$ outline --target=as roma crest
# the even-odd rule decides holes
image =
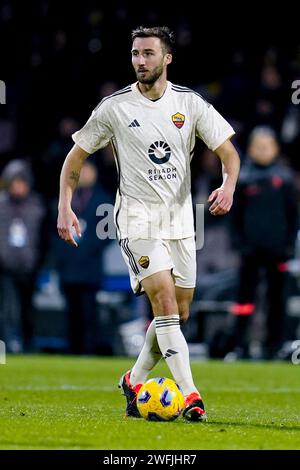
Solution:
[[[147,269],[150,263],[149,257],[147,256],[141,256],[139,260],[138,261],[139,265],[145,269]]]
[[[178,112],[176,114],[172,115],[172,120],[175,126],[179,129],[184,125],[185,120],[185,116],[182,114]]]

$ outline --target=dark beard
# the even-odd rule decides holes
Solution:
[[[162,74],[163,70],[163,67],[161,66],[157,66],[148,77],[149,78],[140,78],[139,76],[141,72],[136,72],[137,79],[140,83],[149,85],[153,84],[159,79]]]

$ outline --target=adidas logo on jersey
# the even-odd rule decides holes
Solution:
[[[139,123],[135,118],[130,124],[128,127],[132,128],[135,127],[140,127],[140,124]]]

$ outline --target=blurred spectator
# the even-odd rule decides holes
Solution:
[[[97,183],[97,170],[94,164],[89,160],[84,163],[81,171],[79,183],[73,198],[72,207],[77,214],[81,225],[82,237],[77,240],[78,248],[71,247],[55,236],[55,263],[59,273],[62,290],[66,298],[69,322],[69,338],[70,352],[74,354],[94,354],[98,352],[99,339],[101,334],[97,316],[96,292],[101,288],[102,275],[102,258],[104,248],[107,242],[103,240],[99,240],[96,233],[96,226],[100,219],[95,215],[98,205],[110,202],[110,198]]]
[[[59,189],[59,177],[62,165],[65,157],[72,147],[72,143],[70,138],[72,134],[79,126],[76,120],[71,117],[65,117],[59,121],[59,134],[57,139],[53,140],[49,147],[42,157],[42,166],[39,170],[39,189],[46,197],[52,199],[57,197]]]
[[[106,81],[100,85],[98,95],[98,99],[99,101],[108,96],[116,92],[119,88],[119,86],[117,82],[113,81]]]
[[[217,273],[219,271],[232,268],[237,265],[237,257],[231,248],[227,217],[216,217],[211,214],[208,209],[207,200],[214,187],[219,187],[222,183],[221,165],[219,161],[213,153],[209,149],[205,149],[202,154],[199,160],[201,163],[201,173],[194,182],[194,200],[196,204],[203,204],[206,209],[204,214],[205,222],[205,238],[203,247],[197,251],[198,287],[201,287],[205,282],[206,276]],[[214,278],[210,277],[210,283],[215,283]]]
[[[267,285],[267,296],[266,335],[264,347],[264,354],[267,359],[273,357],[281,345],[285,313],[285,282],[287,274],[287,260],[293,257],[298,226],[298,219],[297,200],[291,174],[288,168],[282,164],[278,158],[279,149],[275,134],[271,128],[265,127],[258,127],[253,130],[249,140],[248,157],[242,169],[238,186],[236,192],[233,210],[233,237],[235,244],[241,255],[241,260],[237,301],[233,308],[232,312],[236,317],[234,332],[235,355],[243,358],[248,357],[248,331],[252,315],[255,310],[255,297],[261,268],[263,269]]]
[[[31,349],[33,332],[32,309],[31,299],[34,289],[37,270],[42,261],[46,246],[43,228],[45,219],[45,209],[40,197],[31,190],[32,180],[31,170],[24,160],[12,160],[4,169],[2,175],[6,188],[0,194],[0,336],[6,343],[8,351],[15,352],[27,351]]]
[[[198,307],[196,316],[197,326],[194,330],[195,338],[201,342],[207,342],[209,347],[210,353],[213,357],[217,357],[215,342],[215,332],[218,332],[218,323],[210,319],[210,315],[211,311],[207,310],[207,302],[212,301],[216,303],[232,299],[235,282],[236,269],[238,262],[238,257],[232,248],[230,239],[229,222],[228,217],[215,217],[209,212],[207,203],[208,197],[215,187],[219,187],[222,183],[221,165],[218,158],[208,149],[204,149],[199,158],[195,157],[193,165],[194,173],[198,173],[198,167],[200,172],[194,181],[193,189],[194,201],[197,205],[201,203],[204,207],[204,242],[202,247],[196,251],[197,267],[197,288],[195,292],[194,300],[199,300],[203,302],[202,307]],[[196,239],[197,243],[201,242],[202,232],[203,227],[197,223],[197,230]],[[210,328],[211,321],[214,323],[214,329]],[[218,351],[218,357],[223,356]],[[200,216],[197,215],[196,222]]]
[[[281,126],[286,101],[287,103],[287,92],[282,82],[282,78],[277,66],[274,64],[268,63],[267,56],[265,59],[267,63],[264,64],[261,70],[260,80],[257,87],[256,102],[256,106],[254,118],[255,125],[263,125],[267,124],[272,126],[278,133]]]

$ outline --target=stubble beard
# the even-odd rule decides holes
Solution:
[[[136,72],[137,79],[140,83],[150,85],[154,84],[161,76],[163,72],[163,68],[160,64],[159,66],[155,67],[155,69],[149,74],[147,78],[146,77],[142,77],[140,76],[141,72]]]

